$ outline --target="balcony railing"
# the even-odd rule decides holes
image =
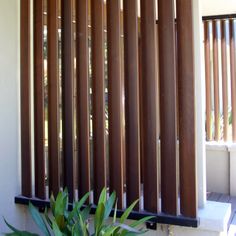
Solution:
[[[223,15],[219,16],[211,16],[203,18],[204,30],[205,65],[206,93],[206,133],[207,141],[231,141],[236,142],[236,59],[236,25],[235,23],[236,15]]]

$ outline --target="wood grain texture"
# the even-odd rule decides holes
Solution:
[[[124,1],[124,61],[125,69],[124,67],[125,75],[125,120],[126,142],[126,183],[127,205],[132,204],[135,200],[140,198],[140,137],[139,100],[139,74],[138,51],[138,11],[137,0],[131,0],[129,1]],[[136,205],[136,210],[138,210],[140,206]]]
[[[206,105],[206,137],[207,141],[211,141],[212,139],[212,119],[211,112],[212,108],[211,95],[211,90],[212,92],[211,85],[211,70],[210,51],[210,28],[209,23],[210,22],[206,21],[204,23],[204,36],[205,62],[205,79]]]
[[[34,122],[35,128],[34,126],[35,139],[34,137],[35,145],[35,196],[42,199],[45,199],[45,160],[44,156],[45,152],[44,140],[45,138],[44,134],[45,130],[44,123],[45,123],[44,116],[44,60],[43,53],[44,39],[43,32],[44,28],[43,19],[43,0],[34,1]]]
[[[22,187],[21,191],[23,196],[30,197],[32,196],[32,180],[31,165],[32,161],[31,152],[31,88],[31,54],[30,45],[31,37],[30,22],[31,24],[30,15],[30,7],[31,5],[29,0],[22,0],[20,4],[20,9],[21,13],[20,17],[21,21],[20,26],[21,31],[20,38],[20,61],[21,59],[20,68],[20,79],[21,85],[20,89],[21,95],[21,173]]]
[[[178,74],[179,106],[179,139],[180,145],[179,149],[180,161],[180,212],[185,216],[195,218],[197,214],[196,185],[196,159],[195,136],[195,90],[194,85],[195,81],[194,74],[194,52],[193,29],[193,15],[192,0],[177,0],[177,20],[178,40]]]
[[[226,37],[227,37],[225,22],[223,19],[221,22],[221,52],[222,70],[222,84],[223,110],[223,137],[224,141],[228,141],[228,121],[229,117],[228,112],[228,81],[227,62],[227,58]]]
[[[49,191],[51,195],[52,191],[54,195],[57,195],[60,187],[60,159],[59,134],[60,130],[59,123],[59,78],[58,45],[58,0],[49,0],[48,3],[48,144],[49,166]]]
[[[157,149],[158,141],[157,108],[157,69],[156,54],[157,50],[156,43],[157,42],[156,35],[156,22],[155,9],[156,9],[154,0],[141,0],[141,26],[142,48],[142,109],[142,128],[143,142],[142,146],[143,150],[143,160],[144,168],[143,166],[144,176],[144,209],[151,212],[158,212],[158,168],[157,163],[158,153]]]
[[[105,96],[104,63],[104,52],[105,48],[104,33],[104,0],[93,0],[91,3],[92,25],[92,63],[93,85],[93,144],[94,166],[94,200],[96,204],[99,198],[100,193],[107,184],[106,173],[107,173],[106,168],[107,168],[106,164],[105,129]]]
[[[231,19],[230,22],[230,61],[231,79],[231,94],[232,112],[232,139],[235,143],[236,141],[236,64],[235,45],[235,33],[234,26],[235,24],[233,19]]]
[[[177,179],[176,148],[177,136],[176,113],[176,54],[175,25],[174,0],[158,0],[158,13],[159,19],[158,23],[159,35],[159,62],[160,84],[160,111],[161,153],[161,187],[162,207],[162,211],[168,214],[177,215]]]
[[[76,0],[76,20],[77,24],[76,29],[77,40],[76,44],[77,44],[76,52],[77,58],[76,62],[77,74],[77,106],[78,118],[77,122],[78,134],[78,147],[79,169],[79,197],[81,197],[86,193],[91,190],[90,183],[90,162],[89,139],[89,76],[88,72],[89,68],[88,53],[88,0]]]
[[[62,0],[61,4],[62,16],[62,101],[63,107],[62,112],[63,144],[64,170],[64,187],[68,187],[69,197],[69,201],[71,202],[73,201],[75,185],[74,187],[74,139],[75,135],[74,126],[74,104],[73,100],[74,82],[73,72],[74,68],[74,60],[72,51],[73,45],[73,39],[72,18],[73,20],[72,11],[72,7],[73,5],[72,0]]]
[[[109,169],[110,176],[110,192],[115,191],[119,200],[118,204],[118,208],[124,208],[123,189],[124,182],[123,171],[123,159],[124,155],[123,140],[123,132],[124,126],[122,118],[122,90],[121,67],[121,42],[120,38],[121,34],[120,9],[120,0],[113,0],[107,2],[107,32],[108,54],[108,100],[109,122],[109,160],[110,170]]]
[[[217,22],[215,19],[212,24],[213,38],[213,71],[214,91],[214,139],[215,141],[219,141],[220,139],[220,106],[219,108],[220,103],[219,98],[220,100],[219,93],[219,62],[218,64],[219,58],[218,45],[219,41],[218,36],[218,27]]]

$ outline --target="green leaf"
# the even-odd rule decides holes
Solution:
[[[71,222],[73,220],[75,220],[73,219],[77,217],[77,203],[75,203],[73,208],[71,212],[69,212],[67,219],[68,222]]]
[[[148,216],[146,217],[145,217],[137,221],[135,221],[129,225],[132,227],[136,227],[148,221],[149,221],[149,220],[154,218],[154,216]]]
[[[47,208],[45,208],[44,215],[45,218],[47,223],[48,224],[51,229],[52,227],[52,222],[49,216],[48,217],[48,212]]]
[[[137,200],[131,204],[126,210],[123,214],[120,219],[120,223],[124,223],[124,222],[128,217],[129,215],[132,211],[135,206],[138,202],[140,200]]]
[[[68,194],[67,190],[64,190],[64,192],[60,191],[57,196],[55,204],[55,216],[60,215],[64,215],[64,214],[68,207]]]
[[[55,215],[55,199],[53,194],[51,194],[50,201],[50,207],[52,211],[52,214]]]
[[[91,210],[92,205],[90,205],[86,207],[80,212],[82,213],[80,213],[83,220],[84,221],[85,221],[89,218],[89,214]]]
[[[66,227],[66,224],[65,219],[63,215],[57,215],[55,218],[55,222],[56,220],[57,225],[61,231],[62,230]]]
[[[76,207],[77,207],[78,210],[80,210],[80,208],[84,205],[88,198],[90,194],[90,192],[87,193],[81,198]]]
[[[15,228],[11,225],[4,219],[4,220],[6,224],[13,232],[14,233],[7,233],[4,235],[19,236],[37,236],[39,235],[35,234],[25,231],[21,231]]]
[[[54,220],[53,223],[53,231],[55,235],[56,236],[63,236],[63,234],[60,230],[58,226]]]
[[[97,207],[95,214],[95,220],[94,224],[95,230],[95,234],[98,235],[101,227],[103,223],[104,219],[105,207],[103,203],[100,203]]]
[[[103,236],[109,236],[113,235],[113,234],[118,227],[116,226],[111,225],[107,226],[104,230],[100,230],[103,231]]]
[[[140,231],[134,228],[129,226],[129,225],[119,223],[115,223],[114,225],[119,227],[120,228],[129,232],[136,233],[136,234],[140,233]]]
[[[44,234],[46,236],[50,236],[50,233],[42,217],[38,211],[33,205],[32,203],[29,203],[29,210],[31,215],[33,219],[36,224]]]
[[[113,223],[117,222],[116,221],[117,211],[117,199],[116,201],[114,211],[113,219]]]
[[[107,197],[107,193],[106,188],[103,188],[102,192],[101,193],[99,198],[98,205],[101,203],[103,203],[105,205]]]
[[[116,199],[116,194],[114,191],[106,202],[105,206],[105,210],[104,219],[107,219],[109,216],[112,210],[112,209],[114,206]]]

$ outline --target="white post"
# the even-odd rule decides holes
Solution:
[[[193,0],[193,16],[194,38],[194,54],[195,60],[194,64],[195,74],[195,97],[196,105],[195,103],[196,111],[196,146],[197,176],[198,198],[198,207],[203,208],[206,202],[206,161],[205,138],[205,86],[204,63],[203,40],[203,30],[200,0]]]

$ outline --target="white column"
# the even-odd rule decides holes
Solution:
[[[230,185],[230,196],[231,196],[235,197],[236,195],[236,144],[230,144],[228,148],[230,160],[229,165],[230,168],[229,169],[230,181],[229,179]]]
[[[196,110],[196,142],[197,176],[198,198],[198,207],[203,208],[206,202],[206,161],[205,138],[205,86],[204,63],[203,40],[203,30],[200,0],[192,0],[193,4],[193,16],[194,38],[194,52],[195,60],[194,64],[195,74],[195,100],[196,106],[195,104]]]
[[[7,229],[3,221],[2,216],[3,216],[12,224],[24,230],[25,224],[25,208],[14,204],[14,197],[20,193],[20,147],[19,143],[20,119],[19,113],[20,101],[19,91],[20,87],[19,58],[20,41],[19,34],[20,0],[0,0],[0,27],[1,31],[0,44],[0,110],[1,108],[0,117],[0,191],[1,189],[0,198],[0,232],[7,232]]]

